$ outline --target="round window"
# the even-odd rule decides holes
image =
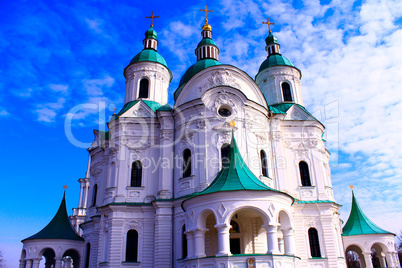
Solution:
[[[229,117],[231,114],[231,110],[227,107],[220,107],[218,110],[218,114],[223,117]]]

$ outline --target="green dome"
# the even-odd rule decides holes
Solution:
[[[265,41],[267,45],[272,44],[278,44],[277,39],[277,37],[275,36],[270,32],[266,39],[265,40]]]
[[[187,70],[182,77],[179,84],[179,87],[187,83],[194,75],[203,70],[209,67],[215,66],[217,65],[221,65],[222,63],[213,59],[204,59],[197,62],[188,68]]]
[[[213,45],[217,47],[215,43],[212,39],[208,38],[205,38],[201,40],[197,46],[197,48],[198,48],[204,45]]]
[[[194,75],[203,70],[210,67],[215,66],[223,64],[213,59],[204,59],[199,61],[198,61],[187,69],[187,70],[182,77],[179,84],[178,88],[174,94],[174,99],[176,100],[181,91],[183,87]]]
[[[279,54],[272,54],[274,55],[270,55],[261,65],[259,69],[259,72],[269,67],[276,66],[288,66],[295,67],[287,58]]]
[[[164,58],[156,51],[152,49],[144,49],[139,53],[131,60],[129,65],[130,65],[137,62],[147,61],[152,62],[156,62],[161,64],[168,68],[167,64]]]
[[[154,27],[150,27],[145,33],[145,38],[150,38],[157,39],[157,35],[156,31],[152,28]]]

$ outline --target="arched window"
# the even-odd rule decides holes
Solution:
[[[132,164],[131,177],[131,181],[130,186],[133,187],[141,187],[142,181],[142,163],[139,161],[134,161]]]
[[[306,162],[302,161],[300,162],[299,163],[299,168],[301,180],[302,186],[311,186],[311,184],[308,165]]]
[[[145,78],[142,78],[140,82],[140,86],[138,98],[149,98],[149,80]]]
[[[222,168],[225,167],[229,166],[230,162],[230,144],[225,143],[225,144],[222,145],[221,150],[221,160]]]
[[[311,255],[311,257],[321,257],[320,247],[319,242],[318,233],[316,229],[314,228],[310,228],[308,231],[310,247]]]
[[[86,244],[85,257],[86,255],[85,260],[85,268],[89,268],[90,256],[90,243],[88,243]]]
[[[92,204],[92,206],[95,206],[96,205],[97,195],[97,184],[95,184],[93,188]]]
[[[183,259],[187,257],[187,238],[185,232],[186,232],[186,228],[185,225],[183,225],[182,230],[182,257]]]
[[[183,178],[191,176],[191,153],[190,149],[185,149],[183,152]]]
[[[135,230],[130,230],[127,232],[126,251],[126,262],[137,262],[138,250],[138,232]]]
[[[266,177],[268,176],[268,172],[267,159],[266,154],[264,150],[262,150],[260,151],[261,165],[261,169],[262,175]]]
[[[282,86],[282,90],[283,96],[284,101],[292,101],[291,90],[290,91],[290,86],[287,82],[283,82],[281,86]]]

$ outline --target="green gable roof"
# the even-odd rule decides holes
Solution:
[[[38,233],[23,240],[22,241],[37,239],[60,239],[71,240],[84,241],[84,239],[77,234],[69,221],[66,206],[65,197],[65,193],[62,200],[62,201],[58,210],[56,214],[49,224]]]
[[[164,58],[156,51],[152,49],[143,49],[143,50],[133,57],[133,59],[131,60],[129,65],[133,64],[137,62],[144,62],[142,61],[154,62],[159,63],[163,65],[167,68],[168,68],[167,64]]]
[[[222,167],[221,171],[217,175],[213,182],[205,189],[199,193],[195,193],[192,197],[207,194],[219,192],[232,191],[242,190],[265,191],[278,191],[271,188],[267,186],[258,179],[251,171],[247,166],[243,160],[239,151],[233,132],[232,133],[232,140],[230,146],[229,159],[230,163],[226,166]]]
[[[222,63],[213,59],[204,59],[198,61],[187,69],[187,70],[181,78],[178,88],[175,92],[174,95],[174,100],[176,100],[185,84],[196,74],[205,69],[214,66],[221,65]]]
[[[343,236],[361,235],[370,234],[392,234],[380,228],[376,225],[364,214],[359,205],[352,190],[352,206],[350,214],[348,219],[343,229]]]
[[[146,104],[152,111],[156,113],[158,111],[170,111],[173,109],[167,104],[163,105],[156,102],[155,101],[145,100],[139,99],[141,100],[136,100],[126,103],[123,107],[119,112],[118,114],[113,115],[110,121],[110,122],[115,120],[118,118],[136,104],[141,101],[142,102]]]
[[[269,110],[273,112],[275,114],[286,114],[289,109],[294,105],[298,106],[300,108],[304,111],[309,115],[313,117],[315,117],[305,109],[302,105],[294,103],[279,103],[281,104],[277,104],[271,105],[269,106]]]

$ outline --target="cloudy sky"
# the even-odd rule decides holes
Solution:
[[[281,52],[302,71],[304,105],[327,126],[326,134],[327,146],[331,153],[332,178],[336,201],[342,205],[341,218],[346,221],[349,213],[351,193],[348,185],[354,184],[356,196],[366,214],[382,228],[397,233],[402,229],[402,137],[402,48],[402,0],[345,1],[341,0],[278,0],[250,1],[224,0],[211,2],[171,1],[77,1],[20,1],[3,1],[0,13],[0,115],[2,148],[0,177],[2,183],[0,199],[0,246],[9,267],[16,267],[22,246],[21,240],[37,232],[47,224],[57,210],[63,194],[63,185],[69,185],[66,196],[69,211],[78,205],[79,184],[77,180],[85,175],[87,156],[86,148],[93,139],[92,129],[103,128],[114,110],[122,108],[125,86],[123,71],[133,56],[142,49],[142,39],[151,22],[144,18],[154,12],[161,17],[155,20],[155,29],[158,33],[159,51],[165,59],[174,77],[170,87],[170,103],[174,104],[172,96],[184,71],[196,60],[194,50],[201,37],[200,33],[204,15],[197,10],[207,4],[215,11],[209,16],[213,31],[213,37],[220,50],[220,62],[237,66],[253,77],[266,56],[264,40],[267,34],[267,27],[261,23],[268,17],[275,23],[273,31],[281,45]],[[74,117],[69,116],[72,109],[81,109]],[[71,128],[65,129],[65,120],[71,120]]]

